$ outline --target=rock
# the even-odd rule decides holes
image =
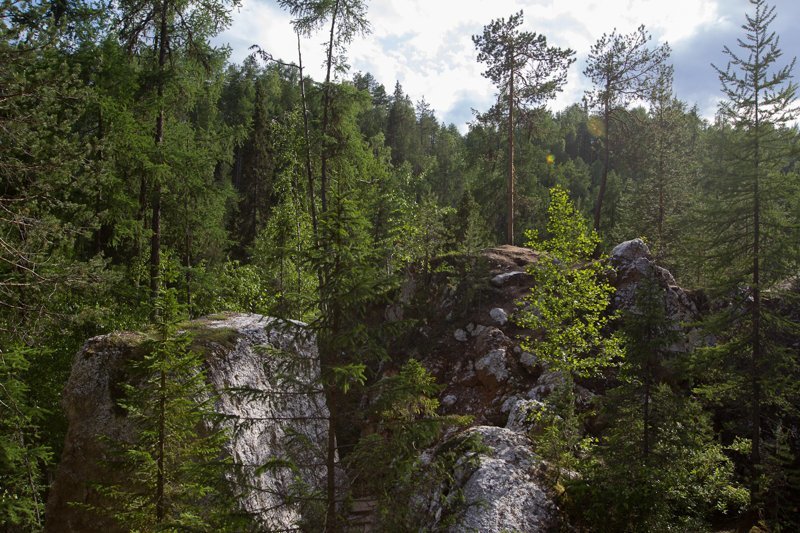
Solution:
[[[528,370],[533,369],[538,363],[538,358],[529,352],[522,352],[519,359],[521,364]]]
[[[510,285],[522,285],[528,280],[529,276],[526,272],[520,271],[512,271],[510,272],[505,272],[497,275],[491,278],[490,283],[494,286],[499,288]]]
[[[503,348],[499,348],[489,352],[475,362],[475,367],[479,380],[488,387],[493,388],[507,380],[509,376],[509,370],[505,362],[506,350]]]
[[[506,312],[501,308],[497,307],[491,309],[489,314],[494,323],[500,326],[505,325],[508,321],[508,316]]]
[[[481,335],[486,331],[488,330],[487,326],[481,325],[480,324],[475,326],[471,333],[472,337],[477,337]]]
[[[501,413],[508,413],[512,410],[514,406],[520,399],[515,395],[509,396],[511,397],[504,398],[500,409]]]
[[[683,289],[679,287],[669,271],[655,263],[646,244],[640,238],[618,244],[611,252],[610,259],[616,271],[615,292],[613,303],[613,308],[636,312],[637,289],[644,280],[652,280],[664,291],[665,311],[668,318],[678,330],[685,324],[697,321],[699,313],[695,303]],[[704,343],[704,339],[689,329],[681,337],[681,341],[670,348],[670,352],[685,353]]]
[[[297,395],[269,394],[316,383],[319,371],[315,342],[298,322],[285,323],[258,315],[244,314],[217,319],[201,319],[190,324],[195,344],[206,354],[207,380],[220,397],[215,408],[220,413],[234,417],[242,422],[225,447],[225,451],[241,468],[237,485],[241,489],[238,499],[241,509],[253,515],[262,530],[295,527],[301,519],[298,506],[282,498],[295,478],[291,471],[256,472],[271,457],[286,457],[292,452],[300,464],[315,464],[321,461],[308,452],[289,451],[290,430],[316,442],[325,442],[328,411],[321,394]],[[47,532],[121,532],[119,525],[99,515],[74,506],[70,502],[103,505],[103,499],[90,484],[122,482],[102,461],[110,456],[102,435],[118,441],[126,441],[133,431],[124,413],[117,405],[130,361],[144,356],[142,335],[123,333],[91,338],[76,356],[62,400],[69,424],[63,453],[47,503]],[[304,466],[298,472],[303,481],[318,487],[324,478],[324,467]],[[277,381],[291,360],[294,382],[290,385]],[[247,396],[231,392],[231,388],[248,388],[265,393]]]
[[[457,461],[453,474],[455,487],[450,487],[449,495],[455,493],[456,489],[462,492],[464,500],[455,511],[455,522],[447,531],[454,533],[468,532],[497,533],[513,531],[520,533],[534,533],[558,530],[559,524],[558,511],[555,504],[544,489],[545,484],[537,475],[540,460],[535,454],[527,437],[505,428],[489,426],[477,426],[466,431],[459,437],[478,436],[486,451],[468,453]],[[429,501],[421,505],[431,516],[430,526],[436,526],[436,520],[441,514],[441,489],[425,496]]]
[[[454,337],[457,341],[461,342],[465,342],[469,339],[468,338],[467,332],[462,329],[456,329],[454,333]]]
[[[565,384],[565,379],[562,373],[557,371],[544,371],[537,381],[535,386],[528,391],[527,396],[529,399],[538,400],[542,400],[555,390],[559,386]]]
[[[515,402],[510,410],[509,416],[505,428],[513,431],[525,434],[531,430],[535,423],[531,418],[532,415],[542,410],[545,406],[543,402],[530,399],[526,400],[522,399]]]
[[[610,256],[612,263],[616,266],[625,263],[630,263],[640,258],[651,259],[652,257],[648,247],[641,239],[637,238],[632,240],[626,241],[619,244],[612,249]]]
[[[444,407],[445,406],[449,407],[455,404],[457,400],[456,396],[451,394],[447,394],[442,400],[441,403]]]

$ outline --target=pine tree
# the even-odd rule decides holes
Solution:
[[[574,61],[573,50],[548,46],[546,36],[518,29],[523,23],[523,11],[506,18],[496,19],[484,28],[482,35],[473,35],[472,40],[478,50],[478,61],[487,63],[487,69],[483,74],[497,86],[505,100],[508,136],[507,143],[507,221],[506,242],[514,245],[514,211],[515,187],[514,155],[515,111],[526,106],[540,107],[563,89],[569,67]]]
[[[584,73],[594,84],[594,88],[587,92],[588,104],[592,107],[600,110],[603,122],[602,133],[604,140],[603,168],[594,210],[594,227],[596,231],[600,230],[601,215],[609,177],[612,127],[623,116],[618,112],[634,99],[646,97],[660,65],[664,63],[669,54],[669,47],[665,44],[653,49],[648,48],[648,43],[651,38],[642,25],[636,31],[626,35],[617,34],[615,29],[610,35],[604,34],[592,47]]]

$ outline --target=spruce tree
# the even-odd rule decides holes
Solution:
[[[186,118],[175,112],[181,110],[180,92],[177,80],[187,81],[192,79],[198,68],[210,74],[215,63],[219,62],[219,51],[210,46],[209,39],[224,29],[230,22],[231,10],[238,5],[238,0],[217,0],[200,4],[191,0],[156,0],[141,2],[123,0],[118,7],[116,24],[122,41],[131,55],[145,66],[143,100],[149,104],[149,117],[154,123],[152,156],[144,172],[139,174],[139,206],[143,226],[147,226],[145,216],[149,206],[150,252],[149,262],[150,296],[153,305],[162,286],[161,273],[162,229],[162,195],[185,169],[178,165],[168,146],[168,119],[172,118],[177,123]],[[203,84],[206,80],[198,75],[196,81]]]
[[[203,373],[203,355],[191,347],[192,339],[190,333],[178,331],[177,302],[174,289],[162,292],[157,302],[159,321],[156,325],[156,338],[147,344],[144,357],[131,363],[129,382],[122,384],[124,395],[118,406],[124,410],[131,425],[133,438],[122,441],[109,441],[113,457],[107,466],[125,474],[124,482],[102,485],[97,488],[110,502],[110,506],[93,508],[95,512],[110,514],[122,527],[138,531],[158,531],[189,530],[201,531],[236,530],[231,518],[237,513],[225,479],[228,463],[221,459],[223,445],[227,438],[226,432],[220,424],[221,419],[213,412],[215,397]]]
[[[614,232],[617,242],[638,236],[646,238],[649,247],[660,264],[669,266],[673,274],[677,274],[673,267],[681,262],[683,233],[690,230],[681,226],[692,199],[691,185],[699,173],[699,150],[694,140],[700,131],[699,118],[694,110],[688,110],[685,104],[676,98],[673,89],[673,67],[662,64],[658,69],[658,75],[649,92],[649,107],[647,115],[637,130],[639,145],[645,155],[638,172],[632,175],[623,193],[620,220]]]
[[[9,531],[37,531],[43,527],[44,506],[43,501],[44,480],[41,475],[42,469],[51,459],[51,451],[41,443],[40,427],[43,411],[29,400],[29,387],[25,380],[25,374],[29,367],[30,350],[15,346],[0,351],[0,523]]]
[[[796,197],[798,185],[795,175],[787,172],[788,165],[797,152],[796,133],[787,126],[797,118],[796,86],[791,80],[794,59],[780,67],[781,52],[778,36],[769,28],[776,18],[775,9],[761,0],[751,0],[752,10],[743,26],[744,38],[738,39],[738,50],[723,48],[730,61],[725,69],[716,68],[725,98],[719,109],[719,151],[711,169],[713,196],[707,200],[703,230],[705,260],[717,270],[712,289],[728,303],[708,322],[717,334],[717,345],[703,352],[709,365],[719,363],[729,384],[713,391],[718,398],[746,406],[747,416],[741,418],[739,430],[750,435],[750,479],[756,506],[763,497],[759,480],[764,450],[762,439],[767,411],[778,417],[787,401],[796,362],[779,340],[788,332],[797,332],[797,327],[776,313],[776,299],[790,297],[780,283],[796,273],[798,233],[789,198]]]

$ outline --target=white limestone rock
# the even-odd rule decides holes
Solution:
[[[475,368],[481,381],[488,385],[493,385],[505,382],[509,377],[509,370],[505,361],[506,352],[506,348],[498,348],[492,350],[475,362]]]
[[[300,464],[320,464],[320,458],[310,456],[310,451],[290,450],[290,429],[315,442],[326,442],[328,410],[322,394],[273,394],[303,388],[316,389],[319,367],[315,342],[300,322],[284,322],[254,314],[237,314],[218,319],[200,319],[191,325],[196,341],[201,342],[206,355],[206,376],[213,390],[220,395],[215,407],[218,412],[239,421],[224,450],[241,467],[238,499],[241,509],[252,514],[262,530],[293,527],[301,520],[298,506],[282,498],[295,476],[290,470],[257,472],[271,457],[287,457],[291,452]],[[131,437],[132,429],[123,410],[117,406],[122,384],[126,382],[128,362],[141,356],[142,335],[123,333],[91,338],[76,356],[62,399],[69,425],[64,450],[47,503],[47,532],[119,532],[119,525],[69,502],[102,504],[100,497],[90,485],[94,482],[118,482],[118,474],[103,466],[103,460],[108,458],[108,448],[101,436],[123,441]],[[307,465],[299,470],[300,479],[316,487],[324,486],[324,467]],[[279,382],[290,362],[295,381],[291,384]],[[258,395],[245,395],[230,391],[239,388],[259,391]]]
[[[453,472],[454,482],[443,495],[444,487],[440,487],[431,494],[420,495],[419,510],[429,516],[429,521],[426,525],[435,529],[442,514],[440,501],[447,501],[449,496],[460,490],[464,500],[457,508],[455,514],[455,523],[448,528],[449,533],[477,532],[486,533],[516,532],[521,533],[537,533],[559,530],[559,515],[556,505],[545,489],[545,482],[538,476],[540,459],[536,456],[527,437],[509,429],[492,426],[476,426],[461,434],[461,438],[477,435],[486,451],[468,453],[457,461]]]

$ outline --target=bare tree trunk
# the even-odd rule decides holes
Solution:
[[[156,494],[155,503],[157,523],[162,523],[165,517],[165,460],[164,462],[166,431],[165,425],[166,409],[166,374],[162,361],[159,377],[160,390],[159,405],[158,436],[157,477]]]
[[[332,66],[335,27],[340,1],[336,0],[332,14],[326,62],[327,66],[324,90],[322,133],[323,138],[322,143],[321,170],[321,208],[323,213],[327,211],[327,196],[328,178],[327,173],[328,143],[327,139],[330,117],[330,106],[331,102],[330,87],[331,72]]]
[[[650,427],[651,423],[650,418],[650,408],[652,380],[650,365],[648,362],[645,371],[646,371],[644,387],[643,410],[643,457],[645,465],[649,461],[651,434]]]
[[[752,316],[752,352],[750,373],[751,381],[752,407],[752,432],[751,463],[755,467],[761,463],[760,448],[761,402],[760,378],[761,342],[761,302],[760,279],[760,199],[759,176],[760,157],[759,134],[759,110],[758,99],[756,96],[755,109],[755,173],[753,185],[754,200],[753,205],[753,260],[752,289],[753,293]],[[756,95],[758,95],[758,89],[756,85]]]
[[[602,208],[607,185],[607,180],[609,168],[610,150],[610,134],[609,136],[610,111],[607,97],[604,102],[604,131],[605,139],[604,162],[599,191],[595,208],[594,219],[594,229],[599,232]]]
[[[316,208],[314,192],[314,181],[312,171],[310,148],[310,140],[307,101],[305,89],[302,56],[300,44],[300,36],[297,32],[297,42],[300,85],[301,99],[303,115],[305,150],[305,161],[308,185],[308,192],[313,233],[315,243],[317,239],[317,225]]]
[[[164,93],[164,69],[166,62],[168,46],[168,0],[162,0],[160,18],[157,96],[159,109],[156,120],[155,143],[158,151],[163,146],[164,130],[164,108],[162,100]],[[150,266],[150,277],[151,303],[155,304],[160,287],[160,260],[161,230],[160,226],[161,218],[161,185],[157,179],[153,183],[152,216],[152,228]],[[156,314],[155,308],[153,304],[153,318]]]
[[[189,217],[189,195],[187,194],[184,198],[184,218],[185,224],[184,241],[185,253],[184,257],[185,277],[186,288],[185,289],[187,310],[190,318],[193,318],[192,303],[192,297],[191,284],[192,280],[191,271],[192,266],[191,255],[192,235]]]
[[[508,169],[507,192],[507,208],[508,212],[507,225],[507,241],[509,245],[514,245],[514,184],[515,180],[514,171],[514,69],[512,68],[510,72],[509,91],[509,98],[508,102],[509,108],[508,135]],[[513,48],[511,54],[513,58]]]

